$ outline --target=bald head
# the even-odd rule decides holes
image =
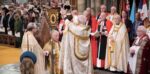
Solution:
[[[59,40],[59,32],[57,30],[53,30],[51,36],[52,36],[52,40],[54,40],[56,42],[60,41]]]
[[[87,17],[88,13],[86,9],[83,13],[83,15]]]
[[[72,15],[78,15],[78,11],[77,10],[73,10],[72,13]]]
[[[147,31],[145,27],[143,26],[138,26],[137,31],[137,36],[140,37],[146,34]]]
[[[114,19],[115,23],[119,25],[119,24],[121,21],[121,16],[119,15],[115,15]]]
[[[106,5],[102,4],[104,5],[101,5],[100,9],[101,7],[101,12],[105,12],[106,10]]]
[[[88,7],[86,10],[89,16],[91,15],[92,11],[92,9]]]
[[[89,7],[85,9],[89,12],[91,12],[91,8]]]
[[[105,20],[106,18],[106,13],[102,12],[100,16],[101,20]]]
[[[116,13],[116,7],[114,6],[111,7],[111,12],[112,14]]]
[[[81,24],[85,24],[86,20],[86,17],[83,15],[79,15],[78,18],[79,23]]]
[[[36,33],[37,32],[37,28],[36,24],[33,23],[29,23],[27,26],[27,31],[33,31],[31,32]]]

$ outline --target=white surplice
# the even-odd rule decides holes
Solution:
[[[129,55],[128,58],[129,56],[128,60],[130,68],[133,74],[135,74],[136,65],[137,63],[136,64],[137,60],[138,53],[140,46],[133,46],[129,49],[134,49],[135,51],[135,53],[133,57],[131,57],[130,53]]]
[[[61,44],[60,57],[60,69],[63,69],[63,74],[93,74],[92,71],[93,71],[92,68],[91,50],[89,34],[90,34],[90,29],[88,29],[88,27],[84,25],[76,25],[68,20],[66,20],[65,23],[65,28]]]
[[[129,48],[129,42],[127,30],[125,24],[121,23],[118,25],[114,24],[112,27],[111,32],[110,30],[108,37],[109,35],[107,45],[106,55],[105,64],[105,69],[109,69],[111,71],[122,71],[126,73],[127,71],[128,58]],[[114,41],[111,40],[113,39]]]

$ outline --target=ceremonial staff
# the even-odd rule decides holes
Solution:
[[[54,64],[55,60],[54,57],[55,59],[54,52],[54,44],[53,43],[49,43],[52,45],[52,50],[50,54],[50,56],[45,56],[46,60],[45,58],[45,64],[46,62],[45,66],[47,70],[46,64],[47,65],[49,61],[50,63],[50,67],[51,71],[50,69],[51,72],[49,73],[54,74]],[[46,11],[43,16],[46,18],[47,24],[49,24],[50,28],[50,30],[52,30],[52,26],[50,26],[50,22],[48,21],[53,20],[48,17],[50,16],[46,14]],[[46,10],[48,10],[48,12],[51,8],[52,7],[46,6]],[[51,58],[51,60],[50,61],[46,59]]]

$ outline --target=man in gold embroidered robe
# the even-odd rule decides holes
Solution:
[[[48,56],[49,63],[50,69],[50,73],[53,74],[59,74],[59,52],[60,48],[59,39],[59,32],[55,30],[53,30],[51,34],[52,38],[51,36],[52,40],[51,38],[45,45],[43,49],[44,51],[45,56]]]
[[[109,69],[111,71],[117,71],[126,73],[127,71],[127,61],[128,63],[127,59],[128,60],[127,56],[129,48],[129,41],[128,37],[127,30],[124,23],[121,22],[121,17],[118,15],[117,14],[114,18],[115,23],[112,27],[111,31],[109,32],[107,46],[106,54],[105,69]]]
[[[115,6],[113,6],[112,5],[111,10],[110,14],[105,18],[111,21],[112,22],[114,22],[114,16],[118,14]]]
[[[62,42],[61,42],[60,59],[60,68],[63,72],[61,73],[66,74],[93,74],[92,71],[91,53],[90,40],[89,36],[90,34],[90,29],[89,27],[84,25],[86,20],[84,19],[87,19],[83,16],[78,17],[80,16],[77,17],[81,19],[79,20],[78,18],[79,24],[74,24],[72,21],[72,19],[66,19],[65,22],[65,28],[63,32]],[[69,16],[71,16],[70,14]]]

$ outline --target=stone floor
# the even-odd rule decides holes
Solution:
[[[19,65],[20,64],[8,64],[6,65],[1,65],[0,68],[0,74],[20,74]],[[120,73],[113,73],[108,71],[102,70],[94,70],[94,74],[122,74]]]
[[[0,59],[1,57],[0,64],[0,74],[20,74],[19,65],[20,64],[17,64],[19,61],[19,57],[21,53],[20,54],[20,49],[14,48],[10,46],[5,45],[1,45],[0,43]],[[94,70],[94,74],[122,74],[120,73],[113,73],[108,71],[102,70],[96,70],[98,69]],[[16,64],[12,64],[12,63],[16,63]]]
[[[0,74],[20,74],[19,65],[20,64],[7,64],[9,65],[4,65],[0,66]]]

